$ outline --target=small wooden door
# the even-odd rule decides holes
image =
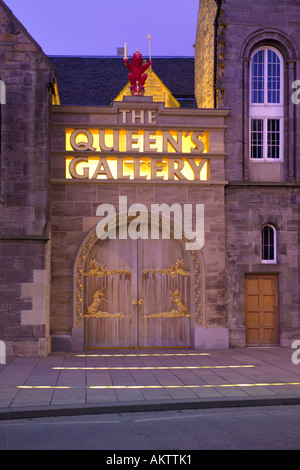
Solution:
[[[245,315],[246,337],[246,345],[253,346],[275,346],[279,344],[279,324],[278,291],[278,275],[268,274],[260,275],[246,275],[245,284]]]
[[[99,240],[92,249],[87,259],[84,280],[84,293],[85,303],[84,326],[85,348],[138,347],[190,347],[190,274],[187,268],[184,249],[174,240],[143,240],[117,239],[103,241]]]

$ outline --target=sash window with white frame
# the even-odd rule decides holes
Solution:
[[[265,264],[275,264],[277,261],[277,249],[276,230],[274,226],[270,225],[265,225],[261,231],[261,262]]]
[[[249,111],[250,133],[250,159],[253,161],[282,161],[283,155],[283,60],[281,54],[275,49],[270,47],[256,49],[251,58],[250,69],[250,102]]]

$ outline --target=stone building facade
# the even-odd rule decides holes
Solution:
[[[47,354],[50,347],[50,313],[49,309],[50,265],[49,189],[50,131],[52,94],[51,87],[55,78],[55,68],[41,49],[3,2],[0,2],[0,76],[6,99],[1,105],[1,191],[0,214],[0,292],[0,310],[1,314],[0,329],[0,337],[6,342],[8,354]]]
[[[256,282],[263,282],[263,276],[275,275],[278,295],[278,324],[277,343],[287,347],[292,339],[299,336],[299,183],[300,160],[299,125],[300,109],[294,99],[296,81],[300,76],[299,47],[300,40],[299,33],[300,1],[251,1],[227,0],[221,1],[201,0],[196,45],[196,96],[199,107],[210,107],[213,100],[207,101],[203,89],[209,88],[208,96],[213,95],[217,108],[230,108],[225,139],[226,153],[226,178],[228,182],[225,193],[226,221],[226,273],[227,277],[226,302],[230,344],[244,346],[246,341],[245,304],[252,300],[245,298],[247,276],[257,275]],[[275,236],[276,260],[262,260],[262,231],[265,226],[270,226]],[[258,153],[259,137],[253,126],[263,121],[265,126],[264,134],[264,155]],[[271,153],[272,132],[268,125],[279,122],[277,147],[279,154]],[[197,74],[197,64],[201,63],[199,70],[208,67],[209,72]],[[212,62],[212,50],[216,55]],[[260,67],[269,67],[259,71]]]
[[[0,339],[5,341],[8,354],[47,354],[51,351],[110,347],[168,347],[219,348],[253,346],[289,346],[292,340],[300,337],[299,312],[299,215],[300,190],[298,78],[300,74],[299,27],[300,1],[200,0],[195,48],[195,65],[192,77],[191,60],[159,59],[150,71],[146,96],[131,98],[122,59],[92,59],[47,57],[4,3],[0,0],[0,96],[6,99],[1,105],[0,299]],[[149,231],[152,207],[164,204],[173,209],[171,221],[160,212],[156,239],[144,237],[134,229],[137,238],[99,238],[99,221],[103,220],[119,234],[133,229],[135,218],[130,211],[138,208]],[[186,250],[187,237],[176,236],[175,208],[182,215],[186,206],[203,209],[203,243],[190,250]],[[98,102],[101,74],[112,88],[102,88],[106,101]],[[165,221],[171,224],[171,237],[162,238]],[[177,70],[191,70],[188,80]],[[80,81],[91,84],[86,95]],[[117,214],[105,219],[112,206]],[[195,83],[195,103],[189,83]],[[115,79],[106,80],[108,73]],[[77,92],[66,96],[70,89]]]
[[[51,301],[52,343],[55,348],[75,348],[83,344],[87,347],[162,346],[200,347],[208,344],[228,346],[228,335],[223,313],[225,298],[225,274],[224,139],[226,110],[165,108],[164,103],[151,101],[144,97],[126,98],[122,101],[115,101],[111,108],[82,108],[75,110],[65,106],[54,107],[52,118],[52,139],[51,202],[52,238]],[[100,204],[114,204],[117,214],[121,213],[120,197],[126,198],[127,208],[142,203],[144,212],[153,213],[153,205],[175,206],[183,214],[186,206],[204,205],[205,216],[204,235],[205,243],[202,249],[186,250],[179,240],[159,238],[154,240],[147,236],[136,239],[99,241],[96,232],[99,215],[96,210]],[[119,151],[101,152],[97,139],[98,131],[104,127],[106,131],[112,128],[119,136],[126,131],[126,146],[119,141]],[[93,340],[91,331],[84,340],[86,324],[93,322],[108,330],[107,322],[120,329],[101,341]],[[93,319],[88,313],[93,303],[93,295],[103,288],[110,318],[108,319],[98,311]],[[160,149],[159,136],[167,138],[170,128],[182,137],[182,149]],[[170,300],[170,294],[179,288],[189,312],[185,319],[179,317]],[[66,129],[70,129],[71,136],[80,135],[67,155],[71,159],[68,167],[73,177],[66,176]],[[202,151],[189,153],[191,141],[183,144],[191,130],[203,140]],[[153,144],[151,150],[135,146],[136,150],[128,149],[139,134],[147,141],[147,132],[151,133]],[[208,168],[201,177],[183,172],[195,161],[197,165],[205,164]],[[132,318],[131,330],[137,328],[137,335],[122,337],[123,316]],[[177,168],[177,162],[184,166],[178,180],[169,167]],[[114,172],[114,158],[121,158],[122,171]],[[181,337],[182,321],[187,322],[188,334]],[[185,274],[181,275],[177,267],[179,261],[184,263]],[[85,137],[86,144],[80,148],[80,140]],[[125,269],[131,279],[120,275]],[[149,161],[154,170],[149,173]],[[91,268],[92,263],[102,270]],[[95,177],[95,171],[99,173],[100,180]],[[91,144],[95,150],[86,149]],[[98,166],[92,165],[94,157]],[[136,298],[141,303],[135,307]],[[82,169],[74,167],[82,163]],[[127,306],[122,305],[126,298]],[[135,138],[132,142],[132,131]]]

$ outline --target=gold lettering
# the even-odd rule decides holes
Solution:
[[[128,112],[129,114],[130,110],[128,109],[123,109],[119,111],[122,113],[122,124],[126,124],[126,116]]]
[[[194,180],[200,180],[200,173],[203,167],[207,161],[207,159],[202,159],[198,166],[194,159],[189,159],[188,162],[192,169],[194,174]]]
[[[132,124],[138,123],[137,122],[137,118],[140,122],[140,124],[144,124],[144,110],[132,110]]]
[[[119,152],[119,130],[115,129],[114,131],[113,129],[113,144],[114,148],[112,149],[116,152]]]
[[[117,160],[117,179],[130,179],[130,175],[123,175],[123,159],[122,157],[118,157]]]
[[[169,131],[163,131],[163,151],[164,153],[168,153],[168,143],[172,146],[176,153],[177,152],[182,152],[182,131],[178,131],[177,134],[177,142],[175,139],[170,133]]]
[[[129,152],[139,152],[139,149],[137,148],[133,148],[132,145],[134,144],[138,144],[138,139],[134,139],[133,136],[134,135],[138,136],[137,131],[133,130],[128,130],[126,133],[126,151]]]
[[[78,156],[73,158],[67,157],[66,162],[67,167],[66,172],[67,178],[78,179],[105,179],[110,180],[114,179],[126,181],[131,180],[178,180],[199,181],[208,179],[208,159],[203,158],[198,159],[165,158],[166,162],[159,158],[152,158],[138,157],[132,155],[129,160],[125,157],[113,157],[109,156],[105,157],[85,156],[84,157]]]
[[[155,124],[156,122],[156,111],[152,110],[148,110],[148,124]]]
[[[181,171],[184,167],[184,161],[181,159],[169,159],[169,163],[168,178],[169,180],[173,180],[175,179],[175,175],[179,180],[187,180],[187,179],[181,172]],[[175,163],[176,164],[178,165],[176,169],[175,167]]]
[[[83,169],[83,173],[82,175],[77,173],[76,168],[79,163],[82,162],[88,163],[88,157],[76,157],[72,159],[69,165],[69,172],[72,178],[77,179],[88,179],[89,177],[89,169],[88,167],[84,167]]]
[[[151,179],[156,180],[160,180],[165,178],[162,176],[158,176],[157,173],[159,171],[163,171],[163,167],[158,165],[159,160],[158,160],[154,158],[151,161]]]
[[[106,158],[102,157],[99,160],[99,162],[95,171],[92,177],[92,179],[97,179],[98,175],[104,175],[108,178],[106,179],[113,179],[113,176],[111,172],[108,164],[106,160]],[[103,170],[102,168],[103,166]]]
[[[196,147],[192,147],[191,150],[192,153],[202,153],[204,150],[204,145],[202,141],[197,137],[199,136],[203,136],[203,132],[194,132],[191,137],[192,142],[196,145]]]
[[[147,152],[157,152],[157,148],[151,148],[152,143],[153,144],[156,144],[156,139],[151,139],[151,135],[152,136],[156,135],[156,131],[146,130],[144,132],[144,151]]]
[[[72,147],[75,151],[84,151],[89,150],[93,151],[97,150],[93,147],[93,136],[91,132],[89,130],[85,129],[78,129],[74,131],[73,132],[70,137],[70,143]],[[83,142],[76,143],[76,137],[81,134],[84,134],[87,138],[87,142],[81,141]]]
[[[138,158],[134,158],[134,179],[143,180],[147,179],[147,176],[145,175],[140,175],[140,159]]]
[[[67,140],[66,149],[84,152],[90,151],[97,152],[101,151],[104,152],[138,152],[179,153],[183,153],[202,154],[205,150],[205,141],[203,141],[204,131],[163,130],[151,128],[129,129],[120,127],[113,129],[77,129],[66,133]],[[147,121],[145,111],[132,110],[132,121],[136,125],[140,119],[142,125]],[[130,110],[121,110],[125,121],[127,113],[131,112]],[[152,115],[150,124],[152,124],[153,115]]]
[[[101,130],[100,128],[99,133],[99,139],[100,147],[102,151],[110,151],[114,150],[114,146],[111,147],[107,147],[105,143],[105,130]]]

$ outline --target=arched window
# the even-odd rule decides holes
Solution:
[[[271,47],[264,47],[255,50],[251,58],[250,69],[250,101],[249,105],[250,137],[250,159],[257,161],[282,161],[283,155],[283,62],[281,54],[275,49]]]
[[[277,261],[277,252],[276,229],[271,225],[266,225],[262,228],[261,235],[261,262],[264,263],[275,264]]]

